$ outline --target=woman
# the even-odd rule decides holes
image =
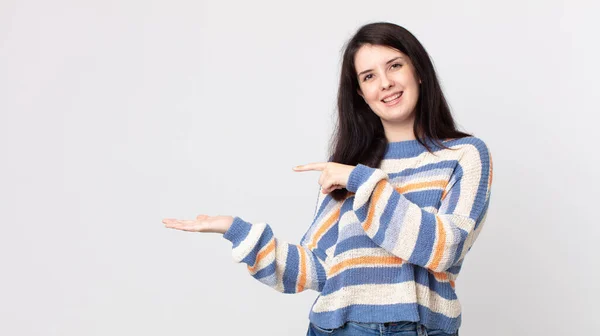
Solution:
[[[308,335],[457,335],[461,322],[461,307],[455,292],[455,282],[465,257],[483,226],[489,203],[492,178],[492,163],[488,148],[482,140],[457,130],[428,54],[418,40],[404,28],[390,23],[372,23],[361,27],[347,44],[344,52],[338,94],[338,124],[329,160],[295,167],[295,171],[321,170],[319,181],[321,185],[312,223],[298,245],[278,241],[267,223],[248,223],[239,217],[202,215],[191,221],[163,220],[167,227],[189,231],[218,232],[233,243],[233,260],[245,263],[253,277],[281,292],[294,294],[309,288],[321,292],[310,310]]]

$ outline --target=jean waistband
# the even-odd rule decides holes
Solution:
[[[351,321],[354,323],[373,330],[379,330],[383,329],[389,331],[416,331],[423,326],[419,323],[421,322],[405,321],[390,322],[380,323],[370,323]]]

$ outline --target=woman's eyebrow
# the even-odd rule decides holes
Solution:
[[[398,56],[398,57],[393,58],[386,62],[386,64],[388,64],[396,60],[404,58],[402,56]],[[365,70],[359,73],[357,76],[360,76],[365,73],[372,71],[372,69],[367,69],[369,70]]]

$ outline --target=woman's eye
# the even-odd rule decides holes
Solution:
[[[366,81],[367,80],[371,78],[369,77],[373,75],[370,74],[368,75],[366,75],[363,79],[363,81]]]
[[[392,65],[392,68],[396,67],[397,68],[402,66],[402,64],[398,63],[396,63]]]

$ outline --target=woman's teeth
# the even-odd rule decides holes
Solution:
[[[388,103],[400,97],[403,93],[403,91],[395,95],[390,97],[383,100],[383,102]]]

